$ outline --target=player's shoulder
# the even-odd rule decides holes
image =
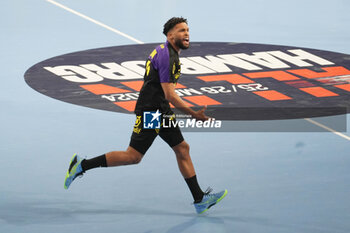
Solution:
[[[164,43],[159,45],[156,47],[160,50],[162,50],[166,48],[168,46],[166,45],[168,44]]]
[[[167,58],[169,58],[169,51],[167,45],[167,43],[163,43],[165,44],[161,44],[156,47],[150,55],[149,58],[152,60],[156,60],[160,59],[161,60]]]
[[[168,45],[167,43],[163,43],[163,44],[158,45],[155,50],[159,53],[169,53],[168,49]]]

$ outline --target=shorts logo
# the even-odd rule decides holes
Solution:
[[[144,121],[143,128],[146,129],[159,129],[161,125],[161,120],[160,118],[161,114],[158,109],[157,111],[145,111],[143,114],[143,123]]]

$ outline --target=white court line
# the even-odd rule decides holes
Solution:
[[[87,16],[74,10],[54,1],[55,0],[45,0],[61,8],[74,14],[87,20],[100,26],[104,28],[120,35],[135,42],[139,44],[143,44],[145,43],[132,37],[120,31],[102,23]],[[320,127],[341,137],[345,139],[350,141],[350,137],[333,129],[326,126],[309,118],[303,118],[308,122]]]
[[[87,20],[100,26],[104,28],[120,35],[135,42],[139,44],[144,44],[144,42],[138,40],[120,31],[102,23],[87,16],[74,10],[63,5],[52,0],[46,0],[49,2],[61,8],[74,14]]]
[[[344,138],[345,139],[349,140],[350,142],[350,137],[337,131],[322,124],[309,118],[304,118],[304,120],[305,120],[324,129],[337,135]]]

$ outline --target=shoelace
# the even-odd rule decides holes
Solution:
[[[209,194],[214,190],[210,187],[208,187],[204,193],[204,195],[209,195],[210,196],[214,194]],[[190,204],[194,204],[196,203],[192,203]]]
[[[212,195],[210,193],[214,190],[210,187],[208,187],[204,193],[204,195]]]

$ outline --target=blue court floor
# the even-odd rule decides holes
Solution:
[[[350,233],[350,139],[331,132],[258,132],[184,133],[185,140],[189,143],[199,182],[203,189],[210,186],[215,190],[228,189],[229,193],[222,202],[201,216],[195,214],[190,193],[177,167],[176,160],[171,150],[161,139],[157,139],[140,164],[135,166],[95,169],[76,180],[68,191],[63,189],[63,181],[70,158],[76,152],[85,157],[92,157],[113,150],[122,150],[127,147],[135,116],[92,109],[66,103],[50,98],[33,90],[25,83],[23,75],[29,67],[48,58],[72,52],[103,47],[132,44],[136,42],[45,0],[6,0],[1,3],[1,60],[0,169],[0,232],[12,233],[101,232],[169,233],[192,232],[279,233]],[[350,1],[340,0],[279,1],[275,0],[199,1],[120,1],[58,0],[57,3],[120,31],[144,43],[163,43],[165,39],[161,32],[164,23],[173,16],[183,16],[188,18],[192,41],[245,42],[297,46],[350,54]],[[349,136],[349,128],[342,135]]]

